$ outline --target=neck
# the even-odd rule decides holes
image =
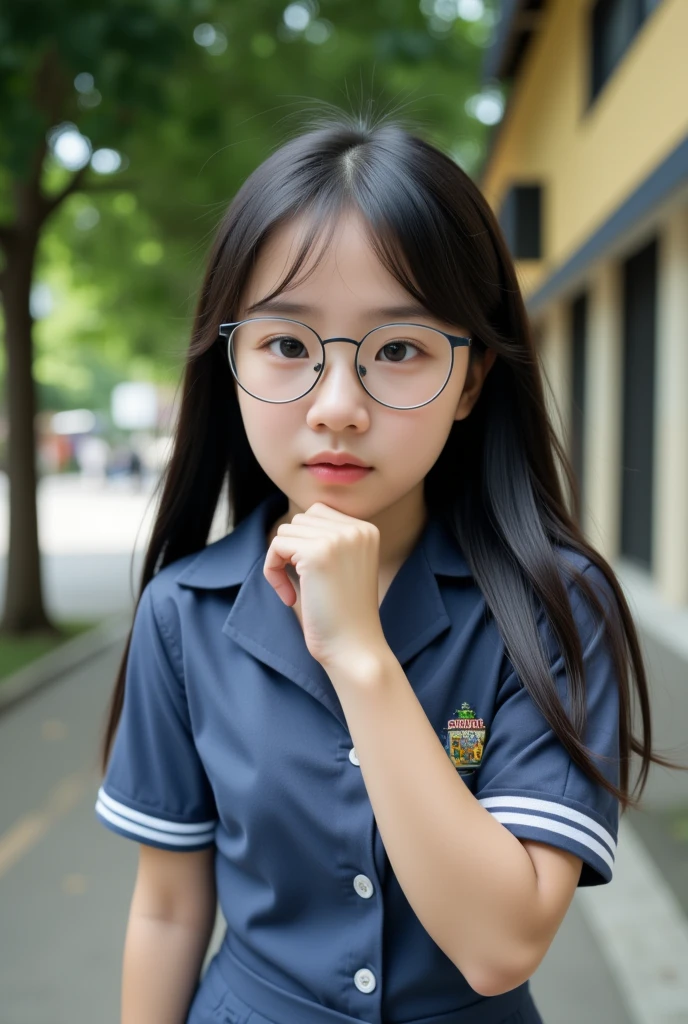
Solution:
[[[397,502],[369,519],[380,530],[380,571],[395,570],[402,565],[415,546],[427,522],[427,514],[422,484]]]

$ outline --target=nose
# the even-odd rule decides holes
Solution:
[[[357,342],[351,338],[343,337],[333,337],[323,341],[323,345],[337,346],[337,351],[332,347],[324,351],[326,357],[324,360],[325,366],[314,391],[323,391],[326,378],[329,385],[333,380],[335,388],[339,385],[346,383],[348,378],[356,391],[365,393],[365,389],[362,387],[356,366]]]
[[[326,418],[331,426],[339,428],[344,422],[349,423],[353,417],[359,419],[367,402],[372,400],[367,394],[360,380],[355,366],[356,344],[350,338],[328,338],[324,343],[330,346],[326,351],[325,365],[323,371],[310,395],[312,402],[309,413],[321,419]]]

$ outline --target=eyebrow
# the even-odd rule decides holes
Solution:
[[[255,303],[247,308],[247,313],[258,312],[270,312],[299,315],[311,315],[319,312],[318,307],[286,300],[276,297],[268,301]],[[407,303],[392,306],[369,308],[364,313],[369,317],[397,317],[414,316],[427,318],[431,316],[428,310],[418,303]]]

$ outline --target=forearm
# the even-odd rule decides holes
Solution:
[[[137,910],[133,902],[129,918],[124,950],[122,978],[122,1009],[121,1024],[184,1024],[214,924],[214,915],[208,914],[196,924],[154,917]]]
[[[383,844],[400,885],[424,928],[476,990],[489,994],[515,986],[528,977],[551,936],[547,932],[533,862],[519,841],[479,804],[458,775],[393,653],[387,652],[347,660],[346,666],[327,667],[344,711]]]

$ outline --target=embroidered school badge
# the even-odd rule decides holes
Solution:
[[[455,710],[454,717],[448,720],[446,729],[441,730],[445,749],[460,775],[470,774],[478,768],[481,764],[487,731],[483,719],[476,717],[474,710],[464,701],[460,709]]]

